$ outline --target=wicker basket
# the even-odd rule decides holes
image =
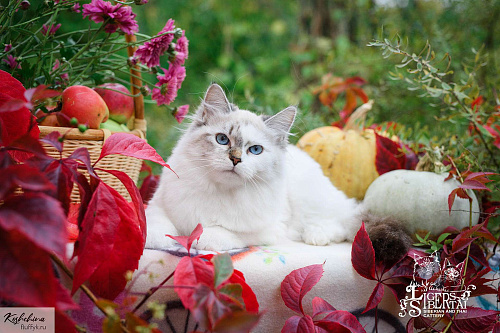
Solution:
[[[96,161],[100,155],[104,142],[113,132],[106,129],[89,129],[84,134],[75,128],[60,127],[40,126],[40,137],[42,138],[53,131],[57,131],[65,135],[63,157],[67,157],[74,151],[79,148],[84,147],[88,149],[92,163]],[[130,133],[139,137],[145,140],[146,128],[146,122],[144,118],[144,104],[143,97],[140,93],[141,80],[140,79],[141,74],[137,67],[131,67],[131,71],[132,94],[138,96],[134,98],[134,103],[135,115],[133,129]],[[142,163],[142,160],[131,157],[119,155],[109,155],[100,161],[96,166],[100,168],[119,170],[126,173],[137,183]],[[99,175],[104,182],[112,187],[127,199],[130,199],[127,190],[117,178],[108,173],[100,172]],[[44,145],[48,155],[59,159],[59,152],[51,146]],[[71,197],[72,202],[80,202],[80,196],[75,184]],[[126,40],[128,43],[137,41],[135,35],[126,35]],[[128,47],[128,55],[132,56],[135,50],[135,47]]]

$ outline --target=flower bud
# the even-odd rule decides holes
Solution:
[[[127,62],[128,66],[130,67],[134,66],[138,63],[138,59],[134,56],[130,56],[132,57],[128,57]]]
[[[142,95],[145,97],[149,96],[151,93],[151,92],[150,88],[146,85],[142,86],[141,86],[140,90]]]
[[[78,122],[77,118],[73,117],[72,119],[71,117],[70,124],[70,125],[75,126],[79,125],[78,124]]]
[[[23,10],[27,10],[29,9],[31,4],[30,3],[28,0],[23,0],[22,2],[21,0],[20,7]]]
[[[136,5],[143,5],[148,3],[148,0],[134,0]]]

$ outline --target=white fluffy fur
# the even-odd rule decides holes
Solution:
[[[214,84],[209,89],[187,132],[182,136],[168,161],[179,177],[166,168],[161,177],[160,184],[146,211],[148,228],[146,248],[167,248],[175,242],[164,235],[189,235],[199,222],[205,230],[196,247],[201,249],[224,250],[252,245],[276,244],[287,239],[300,240],[313,245],[325,245],[331,242],[340,242],[352,238],[360,223],[358,216],[359,207],[355,200],[347,198],[341,191],[337,190],[323,174],[318,164],[305,153],[294,146],[287,144],[287,137],[295,116],[296,108],[290,107],[268,119],[245,110],[239,110],[228,102],[222,88]],[[228,152],[231,147],[242,150],[241,162],[234,166]],[[215,138],[218,133],[226,134],[231,141],[230,145],[220,145]],[[261,145],[265,148],[260,155],[253,155],[247,149],[253,145]]]

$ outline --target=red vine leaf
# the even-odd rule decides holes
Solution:
[[[316,325],[330,332],[342,332],[363,333],[367,333],[363,327],[354,315],[346,311],[336,310],[327,315],[326,317],[321,320],[316,322]]]
[[[72,293],[74,293],[83,282],[91,278],[91,286],[98,295],[112,300],[122,291],[126,284],[125,273],[130,270],[135,270],[143,251],[143,238],[136,212],[118,192],[103,182],[99,182],[91,199],[81,225],[81,231],[76,243],[74,256],[79,256],[75,268]]]
[[[198,241],[200,237],[203,232],[203,228],[201,224],[198,224],[189,236],[179,236],[165,235],[175,240],[185,248],[189,254],[192,244],[195,240]]]
[[[148,144],[145,140],[129,133],[116,133],[112,135],[105,141],[98,161],[107,156],[113,154],[117,154],[124,155],[154,162],[170,169],[170,167],[156,151],[153,147]]]
[[[367,279],[372,280],[376,280],[375,275],[375,252],[371,241],[366,231],[365,226],[363,222],[361,227],[357,233],[355,237],[352,245],[351,256],[351,261],[354,268],[359,274]]]
[[[302,306],[302,299],[317,283],[321,279],[323,272],[323,268],[321,264],[316,264],[297,269],[293,271],[285,277],[281,284],[281,296],[286,306],[298,313],[304,314]]]
[[[384,293],[384,286],[382,283],[378,282],[373,291],[371,295],[363,312],[364,313],[376,307],[381,301],[383,297]]]

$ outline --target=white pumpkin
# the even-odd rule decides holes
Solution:
[[[469,225],[469,213],[470,207],[468,199],[456,198],[450,215],[448,207],[448,195],[461,184],[455,179],[444,181],[448,174],[437,174],[432,172],[405,170],[394,170],[378,177],[369,187],[365,195],[363,203],[368,211],[373,214],[382,217],[391,216],[400,221],[412,235],[416,233],[425,235],[429,230],[432,236],[438,236],[448,225],[461,229]],[[476,197],[472,191],[468,193],[473,198],[472,209],[472,225],[477,224],[479,217],[479,205]]]

